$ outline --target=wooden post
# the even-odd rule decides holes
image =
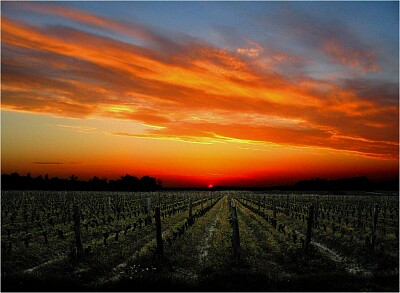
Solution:
[[[155,209],[155,214],[156,230],[157,248],[157,254],[160,256],[164,255],[163,254],[163,246],[162,233],[161,220],[160,213],[160,209],[161,208],[157,207]]]
[[[151,222],[151,213],[150,215],[151,209],[151,198],[149,197],[147,198],[146,213],[146,221],[145,225],[149,225]]]
[[[147,199],[147,207],[146,209],[147,213],[147,217],[150,217],[151,203],[151,199],[149,196]]]
[[[314,206],[312,205],[310,205],[309,210],[307,222],[306,240],[305,246],[306,250],[307,251],[308,251],[311,240],[312,234],[312,230],[314,215]]]
[[[362,227],[362,210],[361,201],[359,201],[358,204],[358,214],[357,227],[360,228]]]
[[[375,245],[376,236],[376,232],[378,217],[379,209],[378,204],[375,204],[374,208],[373,217],[372,235],[371,244],[373,248]]]
[[[286,203],[285,214],[288,215],[289,213],[289,194],[287,194],[286,197]]]
[[[84,253],[83,248],[81,237],[80,222],[80,217],[79,206],[76,202],[74,205],[73,216],[74,223],[75,241],[77,251],[77,255],[78,259],[82,258]]]
[[[274,198],[272,203],[273,205],[273,218],[276,218],[276,212],[277,214],[276,207],[275,200]]]
[[[188,213],[190,219],[192,216],[192,200],[190,196],[189,198],[189,206]]]
[[[319,214],[319,197],[317,194],[315,202],[314,215],[314,220],[313,225],[317,225],[317,222]]]
[[[374,232],[376,232],[378,217],[379,209],[378,204],[375,204],[374,209],[373,227]]]
[[[239,228],[237,218],[237,208],[235,205],[233,200],[231,200],[231,213],[232,219],[231,223],[233,231],[232,239],[232,243],[234,260],[236,265],[239,265],[240,255],[240,239]]]
[[[189,195],[188,211],[188,221],[189,225],[193,224],[192,209],[192,199]]]

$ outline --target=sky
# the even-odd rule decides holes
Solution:
[[[17,172],[23,174],[56,176],[66,178],[73,174],[83,181],[96,176],[113,180],[127,174],[139,177],[147,175],[161,179],[165,187],[203,187],[212,185],[261,186],[291,184],[302,179],[365,176],[377,181],[398,178],[399,170],[399,2],[89,2],[7,2],[1,1],[1,173]]]

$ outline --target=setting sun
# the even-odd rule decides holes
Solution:
[[[2,172],[67,177],[74,173],[83,180],[96,176],[109,179],[118,178],[126,173],[138,176],[150,175],[160,179],[165,187],[206,186],[211,179],[215,185],[260,186],[292,183],[302,179],[315,177],[332,178],[364,175],[376,181],[396,178],[398,174],[399,129],[398,124],[398,45],[382,36],[397,38],[398,30],[390,30],[378,19],[371,19],[365,28],[356,23],[363,23],[368,5],[345,4],[352,7],[344,9],[332,4],[310,5],[299,3],[231,3],[228,13],[224,2],[184,3],[157,3],[129,2],[125,3],[35,2],[3,2],[2,9]],[[330,16],[331,9],[336,9],[340,22]],[[241,18],[247,24],[237,27],[237,20]],[[349,10],[358,12],[355,17],[347,15]],[[309,16],[300,18],[296,10]]]
[[[399,292],[399,1],[19,1],[7,0],[1,3],[1,290],[5,292],[53,291],[142,292],[333,292]]]

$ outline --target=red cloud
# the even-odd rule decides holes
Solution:
[[[243,141],[266,142],[290,145],[328,148],[347,151],[371,157],[398,159],[398,107],[363,98],[360,93],[349,87],[341,87],[333,82],[322,81],[302,76],[288,77],[271,70],[260,69],[253,61],[203,42],[200,46],[195,38],[182,45],[176,41],[139,26],[133,28],[123,23],[74,10],[40,4],[41,11],[58,15],[89,25],[129,34],[150,42],[148,47],[135,45],[64,27],[40,28],[24,24],[2,17],[2,107],[6,109],[56,114],[62,116],[84,117],[99,115],[133,120],[163,127],[149,132],[144,137],[205,141],[234,139]],[[325,49],[327,54],[345,64],[369,70],[374,70],[374,55],[341,48],[336,42],[330,42]],[[210,113],[199,122],[194,122],[196,113]],[[278,126],[266,116],[283,119]],[[169,50],[174,46],[180,50]],[[159,52],[165,46],[165,52]]]
[[[374,52],[356,48],[348,47],[341,45],[337,40],[333,39],[328,39],[323,42],[322,50],[328,57],[337,62],[341,64],[349,66],[356,69],[361,69],[363,72],[376,71],[380,70],[380,67],[377,63],[376,56]]]

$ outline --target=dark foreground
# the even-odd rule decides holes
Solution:
[[[133,277],[128,277],[101,286],[89,287],[68,276],[52,276],[49,278],[41,279],[34,276],[26,276],[22,278],[18,278],[2,279],[2,291],[17,291],[21,292],[38,291],[54,292],[61,291],[112,291],[116,292],[133,291],[153,292],[166,291],[172,292],[177,291],[183,292],[196,291],[289,291],[317,292],[328,291],[345,291],[343,292],[353,291],[398,292],[399,288],[399,281],[398,276],[394,275],[390,276],[380,275],[379,274],[371,278],[367,278],[360,276],[350,276],[345,273],[312,274],[305,276],[297,276],[287,279],[267,279],[261,274],[246,273],[241,270],[233,270],[227,273],[210,271],[201,273],[194,281],[193,276],[186,276],[183,274],[177,277],[176,272],[166,271],[168,268],[162,268],[155,272]]]
[[[2,291],[197,291],[352,291],[399,292],[398,196],[385,195],[375,196],[366,195],[268,194],[234,191],[219,192],[143,193],[139,194],[119,193],[75,193],[70,195],[62,193],[21,193],[17,192],[2,194]],[[155,210],[161,210],[160,221],[161,227],[157,227]],[[162,232],[161,243],[157,243],[157,230]],[[82,244],[80,252],[78,243]]]

